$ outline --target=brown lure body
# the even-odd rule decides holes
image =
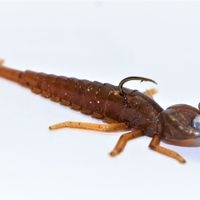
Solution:
[[[84,113],[100,119],[109,119],[113,120],[117,122],[125,122],[129,128],[140,129],[147,133],[147,135],[151,136],[155,133],[156,129],[156,122],[158,114],[163,110],[154,100],[140,92],[135,90],[130,90],[126,89],[127,98],[128,102],[128,108],[124,103],[124,98],[120,95],[118,91],[118,87],[114,86],[110,84],[104,84],[95,81],[93,82],[86,80],[81,80],[74,78],[69,78],[61,76],[49,75],[42,73],[38,73],[30,71],[23,72],[12,70],[12,76],[9,75],[10,69],[0,67],[0,76],[7,75],[6,79],[11,79],[20,84],[31,89],[35,93],[39,94],[54,101],[59,102],[64,105],[69,106],[73,109],[78,110]]]
[[[177,153],[159,146],[161,139],[172,144],[184,146],[195,146],[199,145],[200,130],[197,130],[192,127],[192,120],[200,114],[199,110],[190,106],[184,105],[176,105],[164,110],[151,98],[144,94],[136,90],[124,89],[122,96],[118,87],[110,84],[104,84],[96,81],[92,82],[87,80],[82,80],[60,76],[51,75],[29,71],[24,72],[0,66],[0,76],[20,84],[30,89],[35,93],[70,107],[81,112],[106,121],[115,121],[118,125],[113,124],[102,127],[99,125],[90,129],[101,130],[105,130],[109,131],[124,127],[133,131],[122,136],[114,149],[111,153],[112,156],[116,155],[122,151],[129,140],[144,135],[149,136],[153,138],[150,144],[150,148],[161,153],[174,158],[183,163],[185,160]],[[67,122],[61,127],[78,127],[82,128],[89,127],[87,124]]]

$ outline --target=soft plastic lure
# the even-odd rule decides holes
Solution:
[[[153,80],[140,77],[129,77],[121,81],[118,87],[108,84],[104,84],[95,81],[81,80],[74,78],[69,78],[62,76],[49,75],[44,73],[38,73],[30,71],[21,71],[5,67],[1,61],[0,68],[0,76],[31,89],[34,93],[39,94],[54,101],[70,107],[81,112],[103,120],[107,122],[106,124],[98,124],[78,122],[65,122],[48,127],[52,130],[65,127],[85,129],[110,132],[108,131],[130,130],[130,132],[123,134],[120,138],[114,149],[110,153],[111,156],[115,156],[122,152],[128,141],[141,136],[148,136],[152,137],[149,147],[153,150],[177,160],[182,163],[185,163],[185,159],[175,152],[160,146],[160,141],[182,146],[198,146],[200,143],[200,111],[192,106],[186,105],[175,105],[164,110],[152,99],[152,95],[157,92],[154,88],[142,93],[136,90],[134,90],[123,88],[123,84],[130,80],[150,81],[155,83]]]

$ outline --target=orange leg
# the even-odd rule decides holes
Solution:
[[[110,154],[111,156],[115,156],[122,152],[124,149],[128,141],[132,140],[133,139],[144,135],[142,131],[138,130],[134,130],[134,131],[123,134],[118,141],[114,149],[112,150]]]
[[[149,146],[151,149],[165,155],[177,160],[178,161],[181,163],[185,163],[187,161],[184,158],[177,153],[173,151],[168,149],[161,146],[160,145],[160,139],[158,135],[154,135]]]
[[[153,98],[153,94],[154,96],[158,91],[154,88],[150,89],[149,89],[144,92],[144,94],[152,98]]]
[[[72,128],[85,129],[89,130],[104,131],[115,131],[124,130],[128,129],[128,125],[127,127],[126,123],[119,123],[103,124],[88,123],[82,122],[64,122],[62,123],[56,124],[49,127],[50,130],[54,130],[64,128]]]

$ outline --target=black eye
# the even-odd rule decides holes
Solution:
[[[192,121],[193,124],[192,123],[194,130],[195,129],[200,130],[200,115],[198,115],[193,119],[193,123]]]

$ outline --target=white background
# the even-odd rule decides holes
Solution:
[[[200,65],[200,4],[195,2],[155,2],[151,1],[143,2],[110,2],[98,1],[76,2],[58,2],[54,1],[32,2],[4,2],[0,1],[0,57],[5,58],[7,66],[24,70],[28,69],[104,82],[118,84],[121,79],[131,75],[148,77],[157,80],[159,93],[155,98],[157,102],[165,108],[175,103],[185,103],[197,106],[200,99],[199,87]],[[98,121],[36,95],[21,87],[5,80],[0,79],[0,120],[1,124],[0,137],[0,199],[4,200],[11,199],[15,200],[44,199],[52,200],[77,199],[97,200],[101,199],[146,199],[151,200],[164,199],[199,199],[200,163],[200,148],[186,148],[164,145],[180,153],[187,160],[187,164],[181,166],[178,162],[149,150],[148,145],[151,138],[144,137],[130,142],[122,155],[113,159],[108,156],[108,152],[113,148],[120,134],[102,134],[91,131],[65,129],[54,132],[48,130],[49,125],[67,120],[76,121],[99,122]],[[132,82],[126,86],[143,90],[153,86],[152,84],[140,84]]]

